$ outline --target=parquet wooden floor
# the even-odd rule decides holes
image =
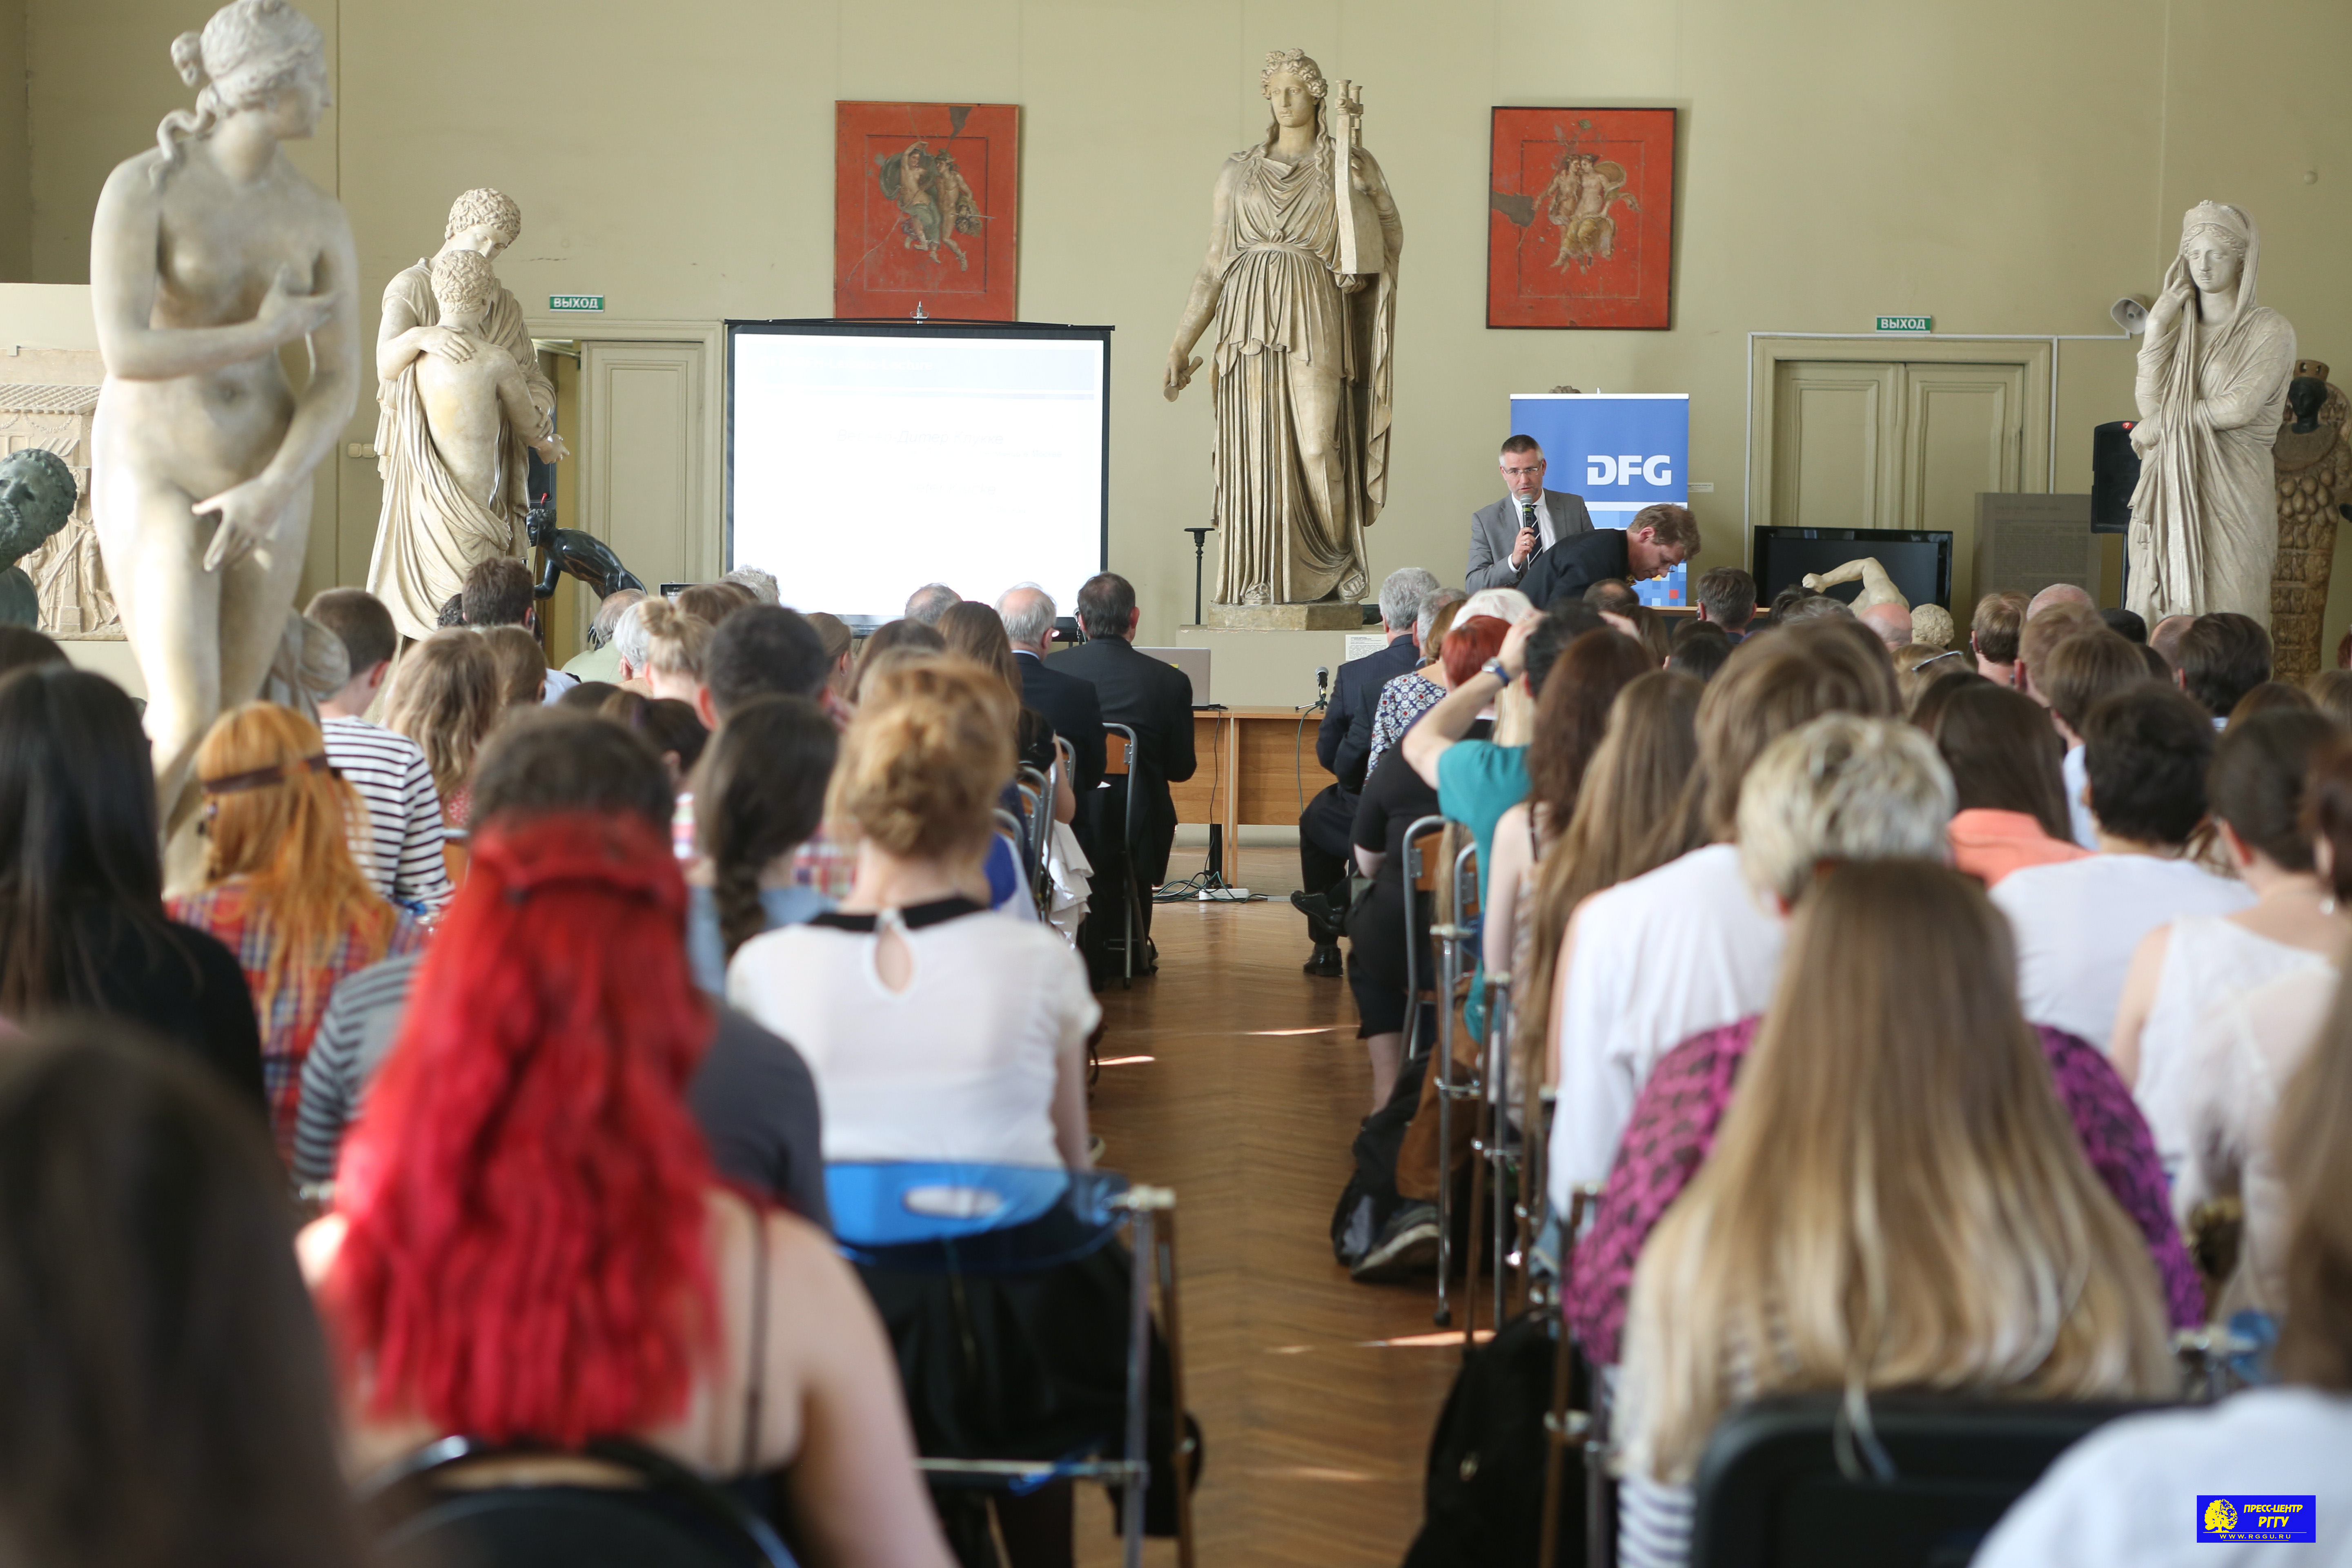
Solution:
[[[1286,901],[1298,879],[1294,850],[1243,850],[1238,881],[1274,897],[1263,905],[1160,905],[1155,913],[1159,976],[1102,995],[1108,1024],[1092,1124],[1107,1141],[1106,1165],[1177,1192],[1188,1398],[1205,1432],[1207,1460],[1194,1505],[1202,1568],[1394,1568],[1420,1524],[1423,1464],[1433,1422],[1459,1362],[1458,1347],[1386,1347],[1379,1342],[1432,1332],[1430,1288],[1357,1286],[1331,1257],[1328,1220],[1351,1168],[1349,1147],[1368,1103],[1369,1078],[1345,982],[1304,976],[1305,923]],[[1118,1560],[1100,1500],[1081,1498],[1080,1559],[1089,1568]],[[1152,1542],[1146,1562],[1173,1563],[1173,1542]],[[1171,879],[1199,869],[1198,853],[1177,855]]]

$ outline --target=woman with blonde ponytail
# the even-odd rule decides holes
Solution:
[[[92,302],[105,374],[92,440],[98,537],[148,694],[146,719],[167,833],[193,815],[196,800],[184,789],[198,743],[223,710],[255,697],[280,648],[305,556],[313,471],[341,437],[360,384],[353,242],[342,209],[289,163],[279,143],[310,136],[331,100],[322,36],[288,0],[237,0],[173,44],[171,56],[198,102],[162,122],[157,147],[116,167],[100,195],[91,237]],[[281,369],[278,350],[307,339],[310,373],[299,395]]]
[[[2146,1239],[2095,1172],[2053,1079],[2053,1057],[2018,1011],[2007,926],[1969,879],[1926,860],[1853,860],[1816,878],[1799,903],[1777,992],[1706,1161],[1651,1234],[1634,1276],[1617,1421],[1623,1480],[1621,1560],[1631,1568],[1685,1561],[1692,1478],[1717,1421],[1738,1403],[1778,1392],[1903,1389],[2030,1398],[2158,1398],[2177,1391],[2165,1295]]]

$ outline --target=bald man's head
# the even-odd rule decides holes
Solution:
[[[2165,659],[2168,664],[2177,671],[2180,663],[2180,644],[2195,622],[2196,617],[2189,616],[2173,616],[2160,620],[2148,635],[2147,645]]]
[[[1913,617],[1909,609],[1901,605],[1886,602],[1868,606],[1857,613],[1857,618],[1892,649],[1906,646],[1912,641]]]
[[[2029,604],[2025,620],[2029,623],[2044,610],[2057,605],[2073,604],[2095,610],[2096,606],[2092,595],[2084,589],[2074,584],[2061,583],[2049,585],[2035,595]]]

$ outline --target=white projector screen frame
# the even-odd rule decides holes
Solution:
[[[1038,580],[1069,616],[1078,584],[1108,563],[1109,327],[1024,324],[816,321],[727,321],[725,562],[775,572],[786,604],[868,626],[898,616],[908,593],[933,580],[990,602],[1014,581]],[[1036,414],[1008,423],[1000,416],[1017,406]],[[936,420],[961,420],[941,438]]]

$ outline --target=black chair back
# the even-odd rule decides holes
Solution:
[[[1843,1417],[1839,1395],[1773,1397],[1734,1411],[1718,1425],[1701,1460],[1696,1485],[1690,1568],[1964,1568],[2000,1517],[2069,1446],[2105,1422],[2151,1405],[2117,1402],[2020,1402],[1883,1395],[1868,1401],[1870,1434],[1857,1434]]]

